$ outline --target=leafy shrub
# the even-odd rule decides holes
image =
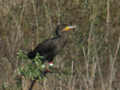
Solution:
[[[21,75],[22,75],[26,78],[28,78],[34,80],[35,78],[42,79],[43,76],[44,78],[44,73],[46,69],[45,65],[43,63],[42,65],[41,58],[44,58],[38,54],[40,53],[37,53],[36,57],[30,61],[28,57],[26,57],[28,56],[24,54],[22,50],[21,49],[18,53],[18,57],[20,61],[21,59],[23,64],[19,66],[21,67],[18,68],[18,74]]]

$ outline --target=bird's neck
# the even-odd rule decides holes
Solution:
[[[61,35],[56,37],[57,39],[57,41],[61,47],[64,47],[67,40],[67,36],[64,34]]]

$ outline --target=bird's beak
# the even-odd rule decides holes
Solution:
[[[61,31],[68,31],[72,30],[76,28],[76,25],[72,26],[67,26]]]

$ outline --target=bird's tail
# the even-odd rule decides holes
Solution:
[[[32,51],[31,51],[27,54],[28,58],[32,59],[36,56],[36,52]]]

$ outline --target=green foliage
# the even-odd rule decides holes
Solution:
[[[16,54],[19,56],[17,56],[20,60],[24,60],[28,59],[26,55],[24,54],[22,50],[18,50],[20,51]]]
[[[18,74],[22,75],[26,78],[28,78],[34,80],[36,78],[42,79],[43,75],[44,76],[43,72],[45,71],[45,67],[43,67],[43,64],[42,64],[40,59],[43,58],[43,57],[38,54],[37,54],[35,58],[30,61],[32,62],[25,62],[24,64],[20,66],[18,70]],[[26,61],[26,60],[29,61],[28,57],[23,53],[24,52],[20,50],[18,53],[18,56],[19,60]]]
[[[6,83],[2,83],[2,88],[3,90],[7,88],[7,87]]]

